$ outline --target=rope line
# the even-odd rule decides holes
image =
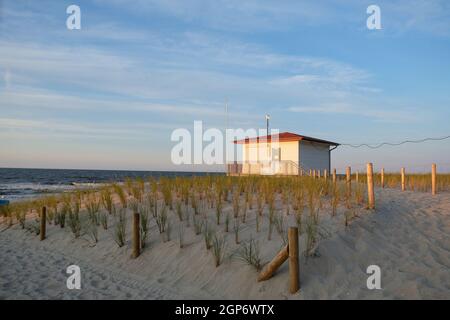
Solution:
[[[406,140],[401,142],[395,143],[388,142],[384,142],[377,144],[365,144],[367,143],[359,144],[340,144],[340,146],[346,146],[354,148],[367,147],[371,149],[376,149],[386,145],[391,146],[397,146],[402,145],[408,143],[422,143],[428,141],[441,141],[450,138],[450,134],[448,136],[436,138],[434,137],[430,137],[418,140]]]

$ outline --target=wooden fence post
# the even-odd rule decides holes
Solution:
[[[375,198],[374,191],[373,172],[373,167],[372,163],[368,163],[367,166],[367,177],[368,197],[368,208],[370,209],[374,209],[375,207]]]
[[[298,232],[298,227],[290,227],[288,231],[288,239],[289,245],[288,249],[289,255],[289,276],[290,286],[289,284],[291,294],[296,293],[299,289],[300,285],[299,278],[299,261]]]
[[[356,171],[355,176],[356,183],[360,182],[359,181],[359,171]]]
[[[333,184],[336,184],[337,179],[336,178],[336,168],[334,168],[333,171],[333,176],[332,181],[333,179]]]
[[[346,176],[347,190],[347,194],[349,198],[351,195],[351,168],[349,165],[346,169]]]
[[[436,195],[437,191],[436,184],[436,164],[434,164],[436,163],[432,164],[432,195]]]
[[[382,168],[381,171],[381,186],[383,189],[385,185],[384,172],[384,168]]]
[[[324,171],[324,179],[327,180],[328,178],[328,172],[326,168]]]
[[[405,172],[405,168],[403,166],[401,169],[401,190],[404,191],[406,190]]]
[[[40,239],[41,241],[45,239],[46,237],[46,208],[44,205],[42,208],[40,220]]]
[[[140,254],[140,214],[138,213],[134,213],[133,216],[133,227],[132,234],[133,232],[132,241],[132,247],[133,249],[132,254],[132,258],[137,258]]]

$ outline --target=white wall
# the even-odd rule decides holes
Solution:
[[[292,141],[290,142],[281,142],[280,141],[279,146],[281,149],[281,160],[289,160],[294,162],[298,165],[299,145],[298,141]]]
[[[248,144],[243,144],[243,161],[246,162],[271,161],[272,157],[271,152],[272,152],[271,148],[276,146],[269,144],[269,157],[267,154],[267,144],[261,143],[263,144],[250,143]],[[277,147],[281,148],[281,160],[291,160],[298,164],[299,146],[298,141],[294,141],[290,142],[278,142]]]
[[[325,169],[329,171],[330,160],[329,145],[327,144],[305,141],[300,141],[299,146],[299,153],[300,163],[304,168],[306,170],[310,169],[314,169],[323,171]]]

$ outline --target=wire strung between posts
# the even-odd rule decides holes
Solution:
[[[397,146],[402,145],[408,143],[420,143],[428,141],[439,141],[443,140],[448,139],[450,138],[450,135],[448,136],[437,138],[431,138],[433,137],[416,140],[407,140],[400,142],[396,143],[384,142],[377,144],[372,145],[368,144],[341,144],[338,146],[346,146],[354,148],[367,147],[371,149],[376,149],[386,145],[393,146]]]

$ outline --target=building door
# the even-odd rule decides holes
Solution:
[[[272,161],[280,161],[281,159],[281,148],[272,148]]]

